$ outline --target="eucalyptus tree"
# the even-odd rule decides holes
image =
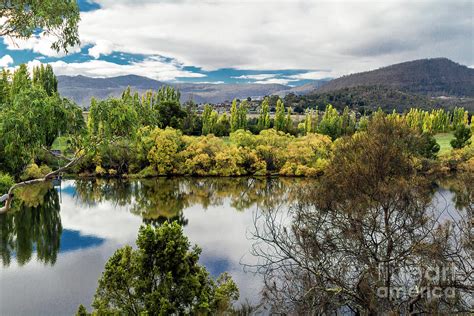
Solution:
[[[1,2],[0,9],[0,18],[2,22],[0,26],[0,36],[4,36],[14,38],[27,39],[32,36],[39,30],[55,39],[51,46],[54,50],[58,51],[62,50],[67,52],[70,47],[79,44],[78,31],[78,23],[80,19],[79,7],[75,0],[58,1],[54,0],[43,0],[39,1],[33,0],[6,0]]]

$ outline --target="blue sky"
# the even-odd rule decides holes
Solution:
[[[81,45],[71,49],[68,55],[58,54],[50,49],[52,38],[40,36],[27,40],[13,40],[6,38],[0,39],[0,66],[16,67],[21,63],[37,64],[50,63],[57,74],[102,77],[135,74],[170,82],[253,83],[273,83],[300,85],[314,80],[335,77],[351,73],[373,69],[398,62],[422,58],[445,57],[468,66],[474,66],[472,1],[368,1],[362,2],[350,0],[341,1],[309,0],[294,1],[284,0],[257,0],[253,1],[217,0],[196,1],[184,0],[79,0],[81,19],[79,30]]]

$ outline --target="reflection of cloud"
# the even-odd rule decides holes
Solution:
[[[107,201],[99,203],[92,207],[82,206],[76,203],[75,199],[65,194],[61,206],[61,214],[62,224],[65,229],[77,230],[83,235],[90,235],[114,241],[121,244],[127,244],[134,243],[139,228],[142,222],[141,218],[131,213],[129,206],[122,207],[116,205],[112,202]]]
[[[65,229],[62,232],[61,237],[60,248],[60,252],[67,252],[74,251],[80,249],[95,247],[101,245],[104,241],[104,239],[93,236],[83,236],[77,231]]]
[[[204,213],[201,207],[197,206],[192,207],[184,211],[184,216],[189,220],[189,224],[184,229],[185,234],[189,237],[190,241],[197,244],[203,249],[201,257],[202,264],[211,263],[210,272],[220,272],[221,265],[225,262],[227,271],[231,274],[234,280],[239,286],[241,301],[249,300],[250,302],[257,303],[259,299],[258,293],[261,289],[262,282],[260,277],[243,271],[243,267],[240,263],[241,260],[248,264],[256,263],[256,258],[253,258],[249,253],[252,244],[251,240],[247,239],[247,232],[252,226],[254,209],[249,209],[243,212],[238,212],[232,208],[227,200],[223,205],[208,207]]]
[[[109,201],[100,202],[93,206],[86,206],[77,201],[74,196],[74,181],[63,181],[62,191],[61,216],[63,231],[62,247],[54,266],[48,266],[34,260],[21,267],[15,262],[0,272],[0,315],[42,315],[73,314],[81,303],[87,305],[91,302],[97,283],[106,261],[118,248],[127,244],[134,245],[138,229],[142,222],[140,217],[130,213],[131,205],[120,207]],[[203,249],[200,262],[207,267],[214,277],[227,270],[239,287],[242,303],[247,299],[251,302],[257,303],[262,283],[260,277],[244,272],[240,262],[243,256],[246,263],[253,260],[248,253],[251,243],[246,237],[247,231],[252,225],[252,210],[239,212],[232,208],[229,200],[225,199],[223,205],[204,208],[199,204],[184,210],[184,215],[189,223],[184,229],[185,234],[189,237],[190,243],[199,245]],[[92,247],[75,247],[85,242],[86,246],[99,239],[104,241]],[[26,298],[29,304],[24,304]]]

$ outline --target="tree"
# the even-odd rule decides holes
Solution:
[[[470,128],[462,124],[459,124],[456,129],[454,133],[454,139],[452,139],[450,143],[453,148],[456,149],[462,148],[471,144],[471,141],[472,133]]]
[[[21,64],[18,69],[14,72],[11,85],[11,91],[10,93],[12,98],[23,90],[31,87],[31,82],[28,70],[26,65],[25,64]]]
[[[183,118],[186,116],[186,113],[181,106],[180,101],[180,92],[172,87],[166,86],[168,87],[161,87],[155,95],[154,98],[154,102],[156,105],[158,111],[158,115],[160,123],[160,127],[164,128],[169,126],[175,128],[180,128],[182,123]]]
[[[270,123],[269,104],[268,97],[265,97],[261,105],[259,118],[258,121],[258,129],[260,130],[267,129],[270,127]]]
[[[288,107],[287,114],[285,122],[285,131],[288,133],[292,133],[293,131],[293,122],[291,117],[292,113],[292,111],[291,107]]]
[[[265,302],[274,314],[303,314],[308,311],[317,314],[335,314],[346,308],[357,315],[402,314],[418,313],[431,314],[464,313],[472,307],[472,234],[472,216],[462,209],[449,211],[447,218],[433,209],[431,180],[420,175],[413,161],[420,158],[417,150],[420,134],[407,126],[387,117],[373,118],[367,130],[342,139],[335,143],[335,149],[330,162],[318,185],[308,191],[304,188],[298,192],[302,202],[291,205],[289,213],[277,208],[263,210],[255,219],[255,242],[252,253],[259,257],[257,268],[264,276],[265,287],[263,291]],[[446,274],[433,277],[431,272],[441,267]]]
[[[39,29],[47,35],[55,37],[56,41],[52,43],[52,48],[57,51],[63,50],[67,53],[69,47],[79,44],[78,31],[78,23],[80,19],[79,8],[75,0],[62,1],[50,0],[43,0],[39,1],[33,0],[10,0],[8,1],[3,1],[0,7],[0,18],[3,20],[0,26],[0,36],[7,36],[15,38],[26,39],[32,36]]]
[[[211,279],[206,269],[198,264],[201,250],[196,246],[191,249],[189,241],[183,234],[182,228],[175,222],[171,223],[166,222],[156,228],[149,226],[142,226],[138,234],[136,251],[130,245],[117,250],[113,256],[107,262],[96,292],[92,306],[99,313],[121,313],[129,315],[149,314],[154,315],[187,314],[201,314],[223,312],[220,308],[228,308],[230,302],[239,298],[237,287],[230,277],[225,274],[218,278],[217,283]]]
[[[240,102],[238,110],[238,129],[247,129],[247,122],[248,124],[247,118],[248,104],[247,100],[243,100],[245,101]]]
[[[280,99],[278,99],[276,106],[276,112],[275,117],[274,126],[277,131],[283,131],[286,129],[285,114],[285,107],[282,100]]]
[[[419,151],[420,155],[426,158],[433,159],[435,159],[440,149],[440,145],[437,143],[435,138],[429,133],[422,133],[420,142]]]
[[[330,104],[328,104],[321,120],[318,127],[318,132],[322,134],[330,136],[334,140],[342,135],[342,125],[341,118],[338,113],[336,109]]]
[[[239,120],[237,104],[237,100],[235,98],[232,102],[231,109],[231,117],[230,122],[231,128],[231,132],[234,132],[239,129]]]
[[[41,66],[34,67],[33,72],[32,83],[39,86],[43,88],[49,96],[57,92],[57,88],[58,82],[52,68],[49,64],[45,67],[42,63]]]
[[[11,100],[11,85],[9,80],[10,76],[10,74],[9,70],[4,68],[1,75],[0,82],[0,108],[1,108],[3,104],[9,104]]]
[[[211,133],[212,129],[211,115],[213,110],[212,111],[212,106],[208,104],[207,104],[204,106],[204,110],[202,116],[202,135],[206,135],[210,133]]]

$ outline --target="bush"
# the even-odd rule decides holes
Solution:
[[[8,174],[0,173],[0,195],[7,193],[11,186],[15,183],[13,177],[12,177]]]
[[[41,178],[45,176],[53,170],[48,166],[46,165],[41,165],[41,167],[40,167],[35,163],[31,163],[33,164],[28,165],[23,173],[20,177],[21,180],[24,181],[28,180]]]
[[[451,141],[451,145],[454,149],[458,149],[462,148],[471,144],[471,139],[470,141],[472,134],[471,129],[468,127],[463,125],[459,125],[456,129],[454,133],[454,137],[456,137],[452,140]]]

